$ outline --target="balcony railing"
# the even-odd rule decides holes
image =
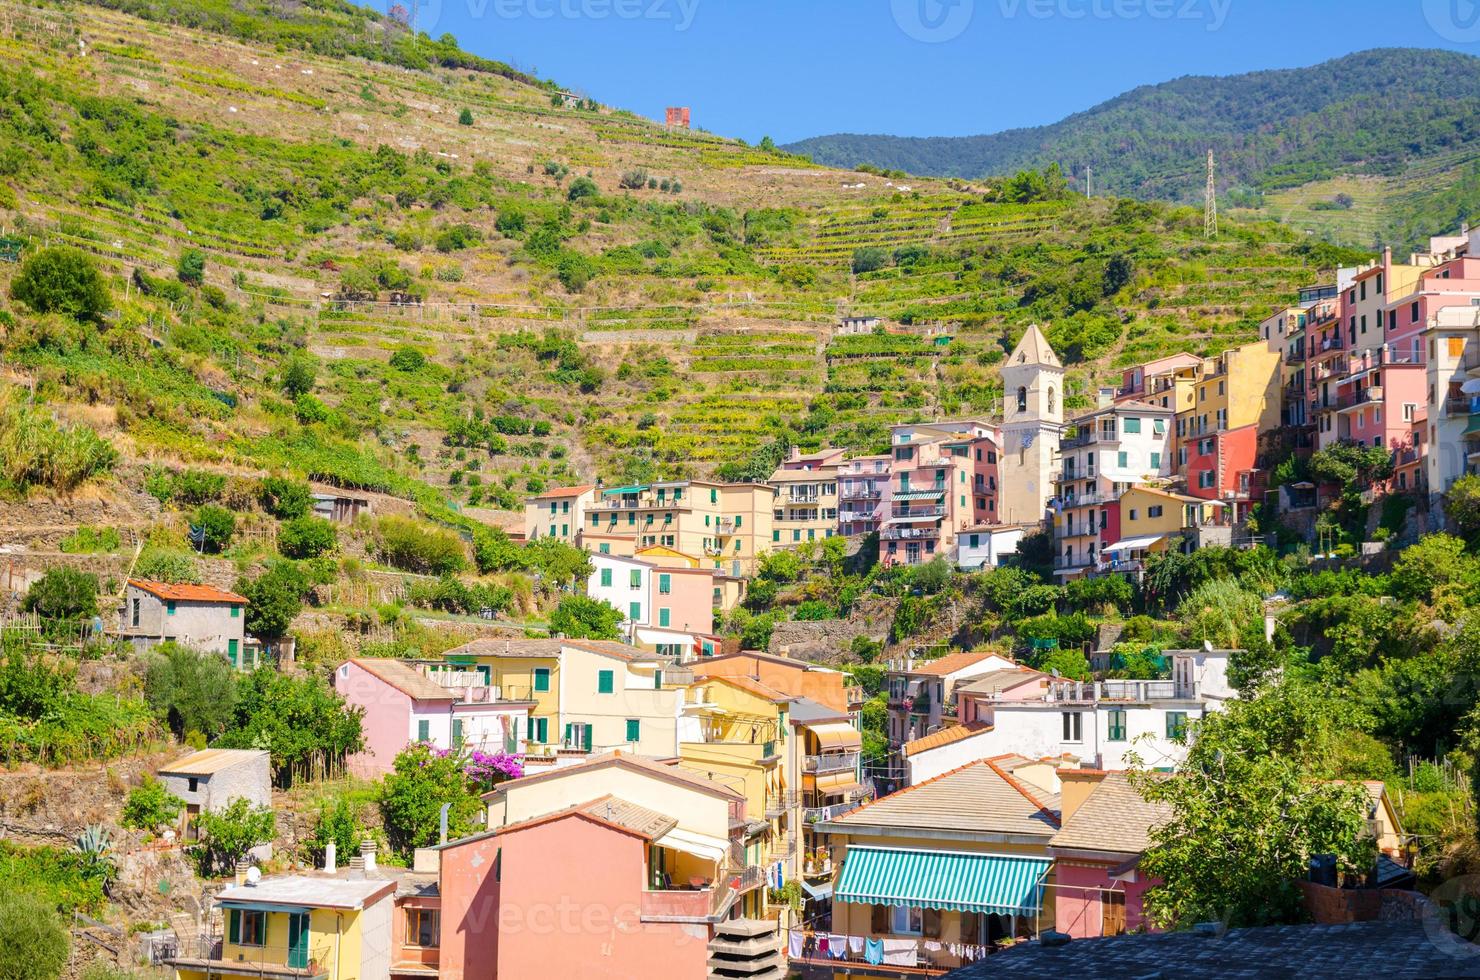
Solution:
[[[885,540],[901,540],[935,538],[940,536],[940,528],[920,528],[886,527],[881,532],[881,538]]]
[[[1445,411],[1446,417],[1462,417],[1476,414],[1480,414],[1480,396],[1467,397],[1451,395],[1447,402]]]
[[[1095,558],[1086,555],[1072,556],[1059,555],[1054,557],[1053,568],[1058,569],[1073,569],[1093,567]]]
[[[224,959],[223,936],[201,936],[192,941],[179,941],[175,955],[164,959],[163,963],[178,970],[218,973],[227,972],[235,976],[257,976],[264,978],[306,978],[328,975],[330,966],[311,960],[307,947],[291,948],[284,945],[240,946],[241,954],[252,959]]]
[[[930,507],[893,508],[890,515],[895,518],[922,519],[938,518],[946,516],[946,508],[942,505]]]
[[[1100,683],[1099,696],[1104,699],[1115,700],[1144,701],[1175,698],[1175,683],[1170,680],[1107,680]]]
[[[805,756],[803,760],[803,771],[809,773],[826,773],[844,771],[856,771],[860,755],[856,752],[844,752],[842,753],[829,753]]]
[[[1339,395],[1336,405],[1338,411],[1369,404],[1381,402],[1383,390],[1380,386],[1370,386],[1347,394]]]
[[[768,793],[766,797],[765,810],[767,819],[772,819],[784,813],[796,808],[799,803],[799,796],[796,790],[784,790],[776,793]]]
[[[805,823],[812,824],[831,821],[862,806],[864,800],[855,800],[828,806],[803,808],[803,819]]]
[[[861,704],[866,700],[866,696],[864,688],[860,685],[849,685],[845,687],[845,693],[846,703],[850,705]]]
[[[839,516],[839,521],[843,523],[872,521],[878,519],[877,513],[872,511],[863,512],[849,511],[840,511]]]
[[[860,488],[852,489],[844,488],[841,494],[841,499],[852,500],[878,500],[882,498],[882,493],[879,489]]]

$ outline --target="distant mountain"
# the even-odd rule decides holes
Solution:
[[[1175,201],[1201,201],[1207,149],[1217,152],[1221,187],[1268,192],[1347,174],[1396,176],[1418,161],[1472,148],[1480,156],[1480,58],[1442,50],[1377,48],[1305,68],[1264,71],[1225,77],[1191,76],[1137,89],[1051,125],[980,136],[919,138],[842,134],[804,139],[785,148],[828,165],[851,167],[866,163],[921,175],[975,178],[1058,162],[1082,187],[1085,170],[1092,167],[1096,191]]]

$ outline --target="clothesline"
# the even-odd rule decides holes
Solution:
[[[838,933],[818,933],[792,928],[788,934],[788,955],[791,960],[809,962],[835,960],[873,965],[950,969],[981,960],[995,951],[993,947],[986,945],[910,939],[862,937]]]

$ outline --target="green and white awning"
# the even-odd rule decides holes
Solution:
[[[923,501],[943,499],[945,495],[945,490],[930,490],[928,491],[903,491],[893,493],[890,499],[897,502]]]
[[[966,912],[1026,915],[1040,911],[1045,880],[1051,861],[1047,858],[1021,857],[970,853],[849,846],[834,892],[834,901],[879,905],[904,906]]]

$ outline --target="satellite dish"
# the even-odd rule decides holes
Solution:
[[[249,886],[256,886],[259,882],[261,878],[261,870],[256,866],[252,866],[247,871],[245,877],[246,884]]]
[[[1051,675],[1056,679],[1061,677],[1059,670],[1056,668],[1051,668]]]
[[[1209,640],[1205,639],[1203,642],[1204,651],[1208,652],[1213,652],[1214,648]]]

